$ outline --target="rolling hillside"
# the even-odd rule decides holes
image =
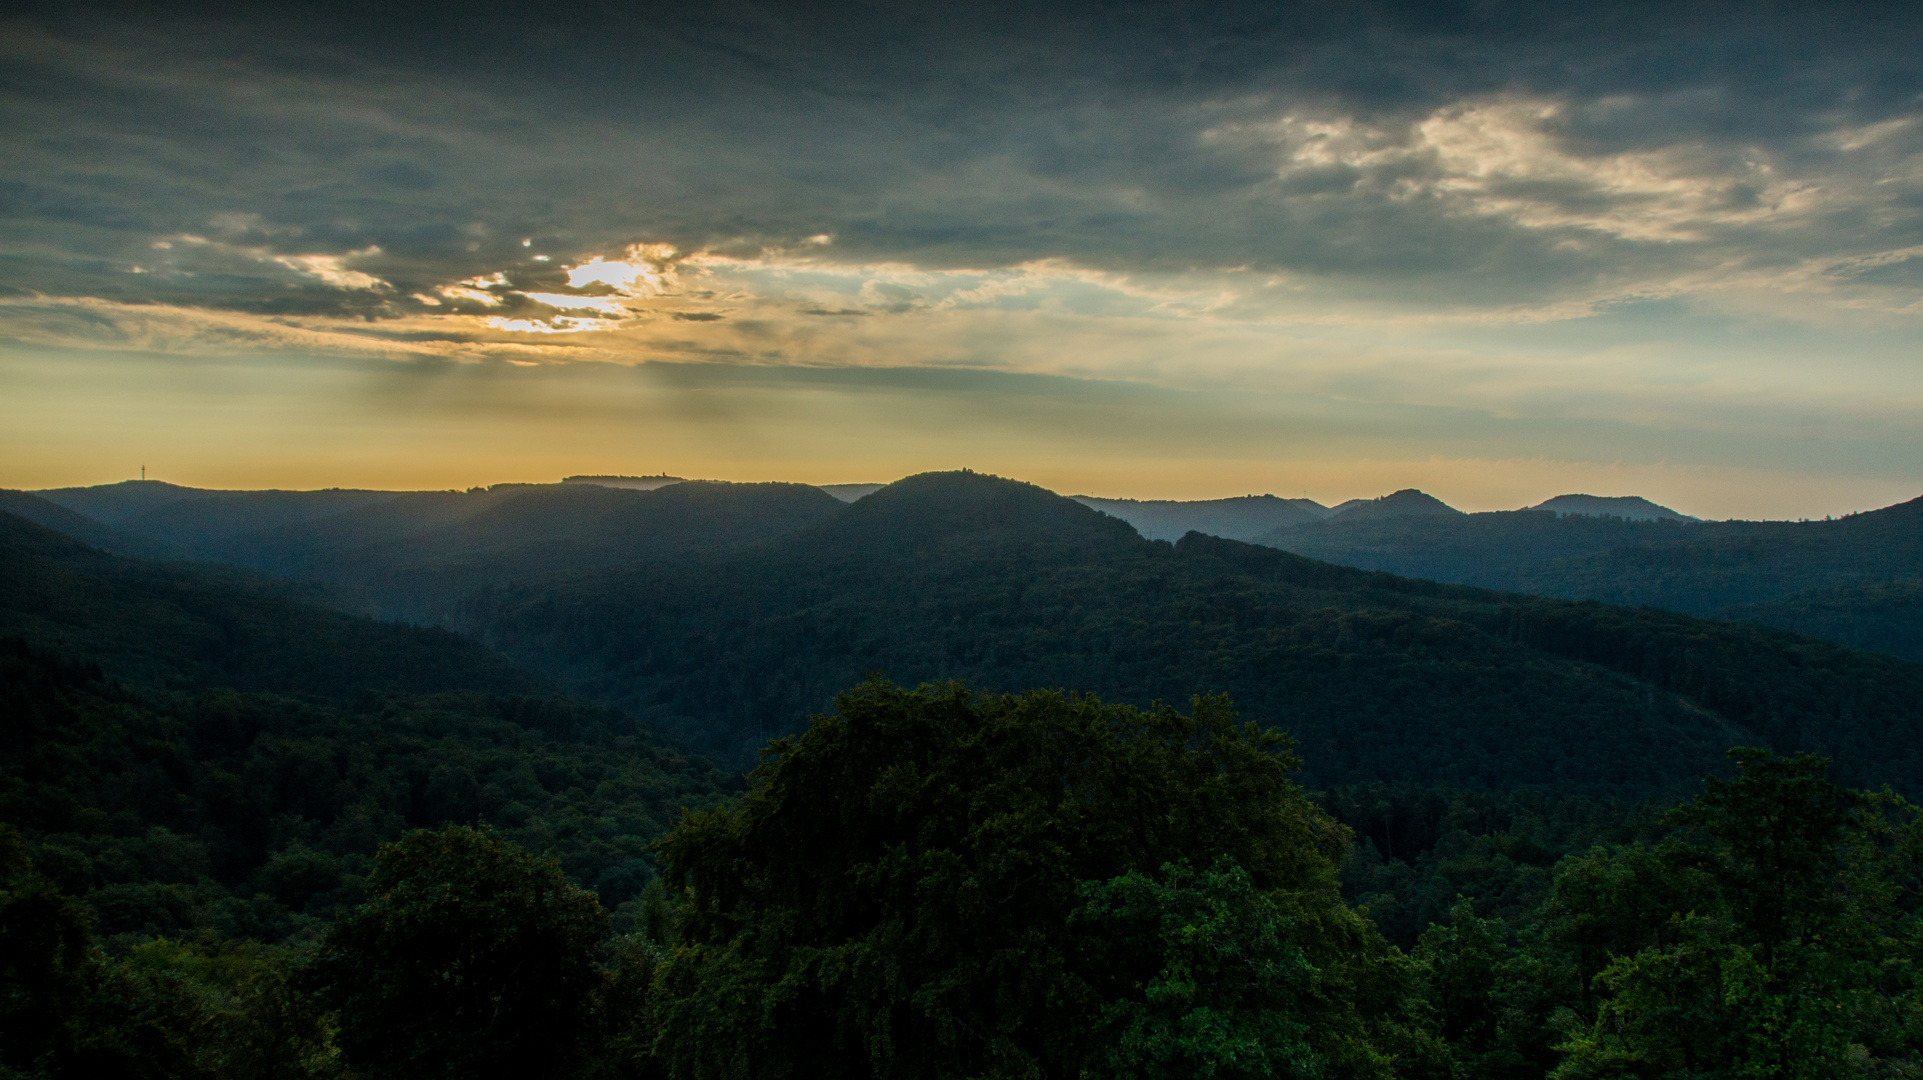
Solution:
[[[666,746],[618,712],[543,694],[547,684],[469,639],[445,630],[375,622],[304,603],[284,586],[219,568],[141,562],[99,552],[11,514],[0,513],[0,823],[51,882],[84,904],[95,932],[129,941],[211,934],[260,942],[311,939],[334,913],[357,904],[377,847],[419,827],[486,821],[524,846],[555,854],[575,880],[612,907],[632,900],[653,876],[647,845],[691,807],[711,806],[739,782],[706,760]]]
[[[1831,523],[1728,526],[1528,512],[1462,515],[1418,492],[1400,492],[1288,533],[1323,562],[1193,533],[1175,544],[1143,538],[1124,521],[1029,485],[963,472],[911,477],[846,505],[816,487],[688,482],[645,492],[575,484],[361,498],[366,493],[279,493],[182,497],[120,517],[218,559],[331,590],[333,602],[468,630],[588,698],[617,704],[738,764],[871,672],[906,683],[958,678],[987,691],[1052,685],[1137,703],[1227,691],[1249,718],[1296,732],[1315,783],[1377,782],[1663,790],[1717,768],[1722,747],[1754,740],[1833,753],[1850,776],[1908,786],[1923,781],[1923,747],[1912,753],[1919,668],[1781,633],[1665,613],[1492,593],[1328,565],[1338,557],[1418,576],[1580,596],[1624,579],[1624,565],[1679,596],[1687,585],[1716,603],[1783,577],[1816,582],[1735,613],[1886,651],[1914,638],[1915,588],[1851,585],[1849,575],[1890,571],[1914,556],[1901,508]],[[155,635],[127,634],[128,656]],[[249,532],[233,523],[279,521]],[[1637,593],[1604,598],[1651,604]]]
[[[1923,660],[1923,609],[1912,581],[1923,572],[1923,499],[1826,522],[1696,522],[1642,512],[1642,518],[1556,513],[1550,509],[1361,520],[1345,515],[1264,534],[1257,542],[1330,562],[1453,583],[1666,610],[1771,626],[1914,660]]]
[[[784,533],[839,509],[840,501],[816,488],[794,484],[737,484],[691,481],[645,490],[588,484],[502,485],[463,492],[208,492],[128,484],[45,493],[114,523],[117,532],[185,556],[240,566],[297,582],[326,586],[336,604],[384,617],[427,622],[446,621],[466,593],[487,585],[584,570],[617,568],[691,549],[735,544]]]
[[[1089,496],[1073,496],[1075,501],[1128,522],[1146,539],[1174,541],[1191,531],[1238,540],[1252,540],[1268,532],[1326,518],[1331,510],[1307,499],[1282,499],[1272,495],[1253,495],[1236,498],[1190,501],[1106,499]]]
[[[282,585],[219,568],[145,562],[106,554],[11,514],[0,513],[0,637],[15,637],[74,660],[98,664],[118,679],[153,688],[190,689],[220,686],[337,700],[368,692],[430,693],[454,689],[527,693],[540,681],[470,640],[441,629],[377,622],[302,601]]]
[[[958,678],[987,691],[1052,685],[1134,703],[1226,691],[1248,719],[1294,732],[1313,784],[1378,780],[1478,786],[1551,785],[1570,790],[1668,790],[1721,767],[1722,748],[1745,740],[1822,750],[1851,778],[1923,787],[1923,668],[1776,632],[1666,614],[1493,593],[1338,567],[1260,547],[1191,534],[1176,545],[1143,540],[1123,523],[1029,485],[968,473],[914,476],[788,536],[725,552],[699,553],[633,570],[489,590],[475,599],[468,616],[499,647],[559,676],[582,693],[617,702],[739,761],[768,736],[793,731],[837,691],[873,672],[904,683]]]

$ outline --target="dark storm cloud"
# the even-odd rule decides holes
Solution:
[[[541,9],[466,4],[255,9],[47,7],[9,25],[0,100],[9,151],[0,162],[0,286],[50,294],[213,306],[270,314],[403,314],[418,291],[510,268],[517,289],[554,288],[561,263],[644,240],[743,254],[827,233],[833,258],[988,268],[1051,258],[1121,273],[1243,267],[1341,280],[1354,294],[1426,302],[1517,302],[1734,266],[1764,271],[1814,258],[1848,259],[1923,243],[1923,177],[1916,174],[1923,107],[1917,8],[1838,5],[1776,12],[1752,5],[850,5],[582,5]],[[1894,261],[1834,273],[1900,290],[1914,272]],[[1491,154],[1512,156],[1495,172],[1474,171]]]

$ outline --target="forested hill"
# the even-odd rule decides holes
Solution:
[[[429,692],[456,689],[504,692],[533,690],[537,680],[475,642],[444,630],[377,622],[303,602],[284,587],[220,568],[146,562],[104,553],[14,515],[0,512],[0,637],[17,636],[70,658],[99,663],[117,678],[146,686],[181,688],[225,686],[335,700],[370,691]]]
[[[1562,515],[1540,510],[1367,520],[1346,515],[1269,532],[1257,542],[1331,562],[1454,583],[1669,610],[1771,626],[1923,661],[1923,603],[1916,602],[1923,575],[1923,499],[1829,521],[1789,522],[1693,522]]]
[[[1825,590],[1912,578],[1923,573],[1923,497],[1878,510],[1827,521],[1704,523],[1586,557],[1531,568],[1519,577],[1523,587],[1560,594],[1580,593],[1613,603],[1650,604],[1678,610],[1708,612],[1787,597],[1810,590]]]
[[[1850,781],[1923,789],[1923,667],[1771,631],[1664,614],[1443,586],[1330,565],[1259,547],[1191,534],[1176,545],[1143,540],[1121,522],[1035,487],[978,474],[913,476],[795,533],[731,551],[697,553],[628,571],[490,591],[476,598],[468,616],[505,650],[741,760],[769,735],[794,730],[838,690],[874,672],[901,682],[960,678],[988,691],[1050,685],[1136,703],[1226,691],[1247,718],[1295,733],[1313,785],[1382,780],[1476,786],[1554,785],[1565,790],[1677,790],[1720,768],[1725,746],[1749,741],[1829,753]]]
[[[108,523],[121,533],[177,552],[328,587],[338,604],[390,618],[443,622],[461,597],[483,585],[579,570],[619,567],[695,548],[723,546],[779,535],[837,511],[843,504],[818,488],[796,484],[738,484],[692,481],[651,490],[611,488],[589,484],[501,485],[462,492],[279,491],[213,492],[140,482],[42,493],[52,500]]]
[[[631,902],[653,875],[646,846],[690,807],[713,805],[736,781],[707,761],[666,747],[620,712],[535,693],[545,684],[475,642],[445,630],[381,623],[314,606],[234,570],[133,561],[103,553],[12,515],[0,513],[0,856],[9,841],[58,887],[84,904],[91,928],[118,951],[156,935],[278,941],[311,938],[331,915],[362,900],[362,879],[378,845],[418,827],[487,820],[525,846],[558,856],[569,874],[611,907]],[[110,1069],[68,1075],[147,1075]]]
[[[1525,572],[1543,563],[1587,556],[1630,545],[1673,545],[1687,542],[1687,534],[1699,527],[1673,521],[1635,521],[1614,517],[1563,515],[1541,509],[1482,513],[1381,516],[1358,514],[1268,532],[1254,542],[1329,562],[1443,582],[1521,591]]]
[[[88,546],[121,554],[155,558],[175,557],[180,553],[170,545],[136,536],[28,492],[0,488],[0,510],[80,541]]]
[[[1328,517],[1331,510],[1309,499],[1284,499],[1267,494],[1220,499],[1191,501],[1107,499],[1090,496],[1072,496],[1077,502],[1129,522],[1143,537],[1173,541],[1191,531],[1238,540],[1252,540],[1269,532]]]

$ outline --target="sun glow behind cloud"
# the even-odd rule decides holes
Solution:
[[[768,444],[810,461],[861,461],[821,425],[862,432],[876,460],[966,465],[1020,444],[1039,462],[1125,458],[1156,494],[1218,492],[1228,476],[1338,475],[1337,448],[1355,462],[1448,462],[1469,491],[1468,469],[1512,476],[1647,475],[1799,475],[1923,484],[1923,385],[1914,368],[1923,309],[1923,100],[1870,94],[1873,64],[1804,71],[1788,97],[1713,56],[1636,83],[1606,73],[1643,40],[1506,38],[1497,72],[1463,72],[1458,42],[1387,24],[1380,57],[1338,33],[1308,54],[1277,29],[1274,70],[1198,79],[1147,77],[1181,28],[1074,50],[1089,65],[1075,94],[1025,64],[983,66],[984,55],[920,57],[903,77],[899,36],[855,57],[757,41],[593,69],[619,78],[518,77],[513,59],[480,81],[468,55],[433,73],[398,65],[357,80],[218,55],[130,38],[115,55],[41,49],[79,91],[14,105],[21,128],[42,132],[1,168],[46,214],[1,218],[0,349],[247,371],[267,380],[338,362],[373,383],[411,386],[421,426],[455,406],[433,389],[516,369],[552,440],[602,407],[569,372],[654,371],[693,425],[672,424],[682,445]],[[1154,395],[1158,407],[1063,423],[1066,401],[1044,384],[1102,401],[1123,390]],[[768,394],[823,404],[814,423],[783,428]],[[450,459],[500,437],[442,428]],[[653,471],[616,450],[577,469]],[[58,147],[117,147],[71,167]],[[209,413],[194,422],[209,435],[239,416]],[[1206,400],[1218,421],[1171,420]],[[103,434],[77,419],[70,444]],[[993,399],[1028,428],[972,403]],[[635,425],[669,424],[636,404]],[[886,397],[888,418],[857,405]]]

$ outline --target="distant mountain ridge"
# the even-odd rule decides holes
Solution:
[[[170,545],[136,536],[31,493],[0,488],[0,510],[67,536],[95,548],[116,553],[164,558],[180,554]]]
[[[1331,509],[1330,519],[1352,522],[1385,520],[1408,517],[1461,515],[1462,512],[1419,490],[1411,488],[1401,490],[1375,499],[1346,501]]]
[[[1840,769],[1923,784],[1923,746],[1896,736],[1923,723],[1923,701],[1906,698],[1912,684],[1923,693],[1923,668],[1770,631],[1673,615],[1463,589],[1340,567],[1193,532],[1174,545],[1145,540],[1122,522],[1034,486],[976,474],[928,474],[904,479],[816,523],[758,544],[684,554],[636,568],[514,586],[474,597],[469,623],[509,654],[563,675],[578,692],[613,702],[736,761],[768,736],[793,730],[849,682],[874,671],[901,682],[960,679],[983,691],[1053,685],[1129,702],[1180,701],[1199,691],[1227,691],[1246,717],[1293,732],[1315,783],[1541,784],[1588,790],[1650,790],[1718,769],[1722,748],[1749,738],[1836,754]],[[1893,739],[1903,757],[1883,760]]]
[[[522,692],[540,688],[540,681],[472,641],[442,629],[376,622],[317,605],[284,585],[225,568],[156,563],[108,554],[9,513],[0,512],[0,637],[14,636],[78,659],[96,662],[126,681],[174,690],[226,686],[331,699],[368,690],[428,693],[455,690]]]
[[[544,485],[506,484],[466,491],[378,492],[348,490],[239,492],[119,485],[43,493],[47,498],[116,523],[116,529],[178,558],[207,559],[333,589],[335,602],[362,613],[421,622],[448,622],[458,610],[461,598],[478,588],[554,574],[622,566],[691,548],[749,542],[801,527],[842,505],[824,491],[802,484],[732,484],[714,481],[684,481],[642,489],[583,483]]]
[[[1610,516],[1637,521],[1658,520],[1697,521],[1701,520],[1635,496],[1602,497],[1583,494],[1570,494],[1553,497],[1529,509],[1554,512],[1559,514],[1601,517]]]
[[[1108,499],[1084,495],[1070,496],[1078,502],[1128,522],[1145,538],[1173,541],[1192,531],[1236,540],[1249,540],[1277,528],[1325,518],[1331,510],[1309,499],[1282,499],[1270,494],[1195,501]]]
[[[598,486],[639,490],[651,490],[677,483],[684,482],[686,478],[662,474],[651,476],[607,475],[574,475],[563,477],[561,484],[589,484]]]
[[[1923,596],[1904,584],[1923,577],[1923,551],[1895,507],[1830,522],[1700,522],[1638,496],[1561,495],[1527,510],[1465,514],[1416,489],[1332,507],[1269,495],[1198,501],[1074,498],[1074,502],[1128,523],[1145,539],[1175,541],[1190,532],[1263,544],[1339,564],[1450,583],[1665,609],[1766,625],[1923,661]],[[384,617],[458,625],[470,593],[559,574],[605,572],[698,549],[765,542],[865,502],[891,485],[755,485],[691,480],[639,491],[582,482],[426,492],[344,490],[232,492],[185,488],[157,481],[133,481],[97,487],[0,494],[0,505],[105,550],[139,557],[213,560],[326,587],[342,608]]]
[[[1256,542],[1329,562],[1439,581],[1564,598],[1660,608],[1698,616],[1735,619],[1813,635],[1914,660],[1923,660],[1923,597],[1902,583],[1923,577],[1923,499],[1826,522],[1702,522],[1682,516],[1630,515],[1618,511],[1644,507],[1608,501],[1602,514],[1558,512],[1552,504],[1573,505],[1560,499],[1529,510],[1368,520],[1345,515],[1264,534]]]
[[[240,492],[191,488],[155,480],[130,480],[111,484],[39,490],[29,493],[99,522],[117,526],[161,507],[185,500],[212,499]]]

